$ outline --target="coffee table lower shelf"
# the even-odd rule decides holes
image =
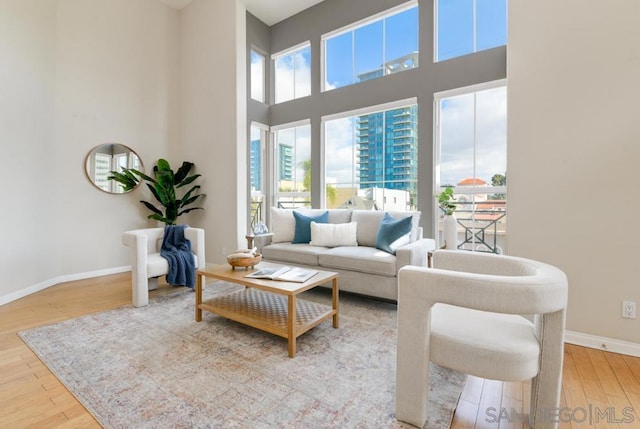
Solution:
[[[296,338],[321,323],[337,314],[337,310],[327,306],[296,298],[295,296],[286,296],[262,291],[251,287],[207,300],[198,305],[198,308],[214,313],[226,318],[288,339],[289,343],[289,356],[294,357],[296,346]],[[295,323],[289,324],[289,314],[291,310],[295,317]]]

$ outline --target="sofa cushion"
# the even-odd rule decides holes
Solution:
[[[295,210],[309,216],[316,216],[328,211],[328,223],[335,224],[344,223],[348,223],[352,221],[352,210],[348,209],[330,209],[326,210],[322,209],[314,209],[302,208]]]
[[[388,213],[386,213],[380,223],[379,229],[377,234],[375,247],[388,253],[395,254],[396,249],[411,242],[410,235],[412,228],[412,218],[408,217],[401,219],[396,219]]]
[[[357,222],[357,241],[360,246],[364,246],[375,247],[375,242],[380,222],[385,212],[381,211],[363,211],[357,210],[352,213],[352,221]]]
[[[272,207],[271,210],[271,225],[273,234],[272,243],[289,242],[293,240],[295,228],[295,220],[293,216],[293,210],[289,209],[283,209]]]
[[[296,244],[303,243],[309,243],[311,240],[311,231],[310,226],[311,222],[322,223],[327,223],[328,219],[328,212],[326,211],[319,215],[313,216],[308,216],[297,211],[294,211],[293,214],[295,222],[295,229],[294,236],[292,242]]]
[[[421,216],[421,211],[389,211],[388,213],[396,219],[402,219],[411,216],[412,218],[411,242],[418,240],[420,238],[422,238],[418,236],[419,225]]]
[[[318,255],[318,259],[319,265],[328,269],[340,269],[386,276],[396,276],[396,256],[372,247],[360,246],[355,247],[349,246],[343,246],[327,249]]]
[[[333,247],[344,246],[357,246],[358,244],[356,239],[357,227],[357,222],[332,224],[330,223],[325,224],[313,222],[311,222],[311,240],[309,244],[313,246]]]
[[[263,257],[268,260],[295,263],[309,265],[318,265],[318,256],[327,250],[327,248],[314,246],[307,244],[277,243],[264,247],[262,250]]]

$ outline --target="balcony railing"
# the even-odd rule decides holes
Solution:
[[[459,242],[457,248],[461,250],[470,250],[491,253],[502,253],[503,249],[499,241],[499,237],[506,237],[506,223],[507,217],[506,204],[506,200],[487,200],[489,201],[463,202],[454,202],[457,207],[455,214],[458,226],[458,238]]]

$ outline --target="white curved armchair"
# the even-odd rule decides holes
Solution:
[[[528,259],[463,251],[435,251],[433,258],[433,269],[411,266],[402,268],[399,273],[396,402],[396,418],[421,427],[426,422],[429,385],[429,362],[479,377],[507,381],[520,381],[533,379],[532,384],[529,423],[534,428],[558,426],[555,422],[543,421],[551,409],[559,406],[562,374],[564,330],[568,288],[565,274],[555,267]],[[533,315],[532,322],[520,315]]]
[[[168,261],[159,254],[164,234],[164,228],[148,228],[124,232],[122,236],[122,243],[131,248],[132,256],[132,303],[134,307],[140,307],[148,305],[148,291],[157,288],[157,282],[154,278],[168,273]],[[203,229],[187,227],[184,231],[185,237],[191,241],[191,247],[197,267],[205,267],[205,242]]]

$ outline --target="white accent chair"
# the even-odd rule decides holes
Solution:
[[[554,407],[559,407],[564,350],[563,346],[568,287],[566,275],[556,267],[528,259],[463,251],[444,251],[433,252],[433,268],[410,266],[401,268],[398,277],[398,327],[397,348],[396,419],[421,427],[426,423],[429,386],[429,362],[461,372],[484,378],[506,381],[520,381],[532,379],[529,424],[534,428],[557,427],[557,423],[548,421]],[[532,315],[532,321],[520,315]]]
[[[122,243],[131,248],[132,254],[132,303],[134,307],[140,307],[148,305],[148,291],[157,289],[157,277],[168,274],[168,261],[160,255],[160,251],[164,234],[164,227],[133,230],[124,232],[122,236]],[[191,246],[197,268],[205,266],[205,238],[203,229],[187,227],[184,232],[187,239],[191,241]]]

